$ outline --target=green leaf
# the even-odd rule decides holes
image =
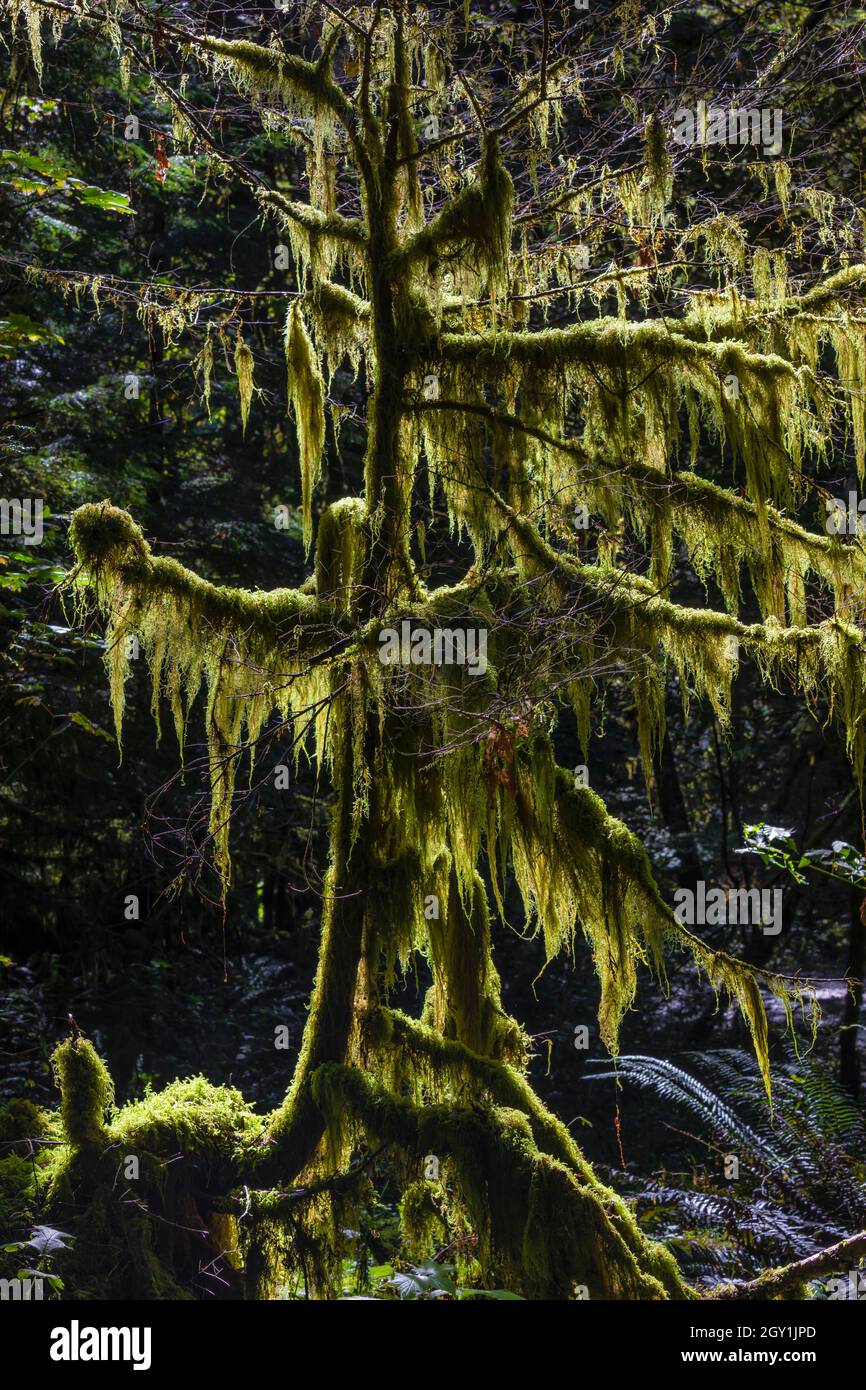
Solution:
[[[101,189],[95,186],[84,185],[74,188],[75,197],[83,204],[129,215],[135,215],[135,210],[130,204],[128,195],[108,190]]]
[[[103,729],[95,725],[84,715],[77,711],[70,714],[69,718],[72,723],[82,728],[87,732],[105,739],[110,743],[114,744],[114,739]]]
[[[15,356],[23,345],[44,342],[63,343],[63,338],[52,330],[22,314],[12,313],[0,319],[0,356],[7,357]]]
[[[35,1226],[32,1232],[31,1239],[25,1243],[43,1255],[52,1253],[56,1251],[69,1248],[66,1242],[74,1238],[69,1234],[46,1225]]]

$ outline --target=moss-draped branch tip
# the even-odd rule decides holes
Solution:
[[[100,569],[119,570],[132,565],[148,565],[152,551],[141,530],[129,513],[106,500],[99,503],[85,503],[74,512],[69,526],[69,541],[79,567],[87,573]]]

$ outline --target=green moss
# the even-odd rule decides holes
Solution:
[[[9,1240],[12,1232],[23,1228],[32,1218],[34,1207],[34,1173],[32,1160],[14,1152],[0,1160],[0,1226]]]
[[[297,430],[301,476],[303,531],[305,544],[308,550],[312,540],[312,495],[321,475],[325,430],[324,401],[324,383],[314,349],[296,301],[289,309],[285,332],[285,351],[288,379],[288,394]]]
[[[70,532],[79,565],[71,578],[79,594],[91,590],[108,618],[106,656],[117,734],[120,741],[130,660],[128,642],[134,636],[141,642],[152,675],[152,707],[158,728],[162,697],[169,703],[179,744],[183,748],[187,714],[203,684],[209,693],[204,717],[210,755],[212,803],[210,824],[215,864],[226,884],[231,874],[228,835],[237,764],[245,746],[253,745],[274,708],[289,720],[299,714],[323,754],[330,675],[327,667],[313,664],[287,680],[285,673],[334,644],[334,629],[341,619],[332,604],[320,604],[313,595],[287,589],[259,592],[213,586],[171,559],[154,559],[140,530],[125,513],[106,504],[89,504],[75,512]],[[304,739],[295,746],[299,756]]]
[[[366,513],[362,499],[348,497],[333,503],[323,514],[319,524],[316,549],[316,592],[319,597],[334,601],[340,610],[347,612],[356,604],[358,587],[366,563],[368,539],[364,525]]]
[[[60,1259],[57,1267],[76,1297],[159,1299],[192,1298],[202,1270],[224,1251],[225,1221],[216,1215],[213,1203],[234,1187],[262,1135],[263,1122],[234,1089],[212,1085],[201,1076],[180,1080],[105,1117],[113,1092],[110,1076],[90,1043],[81,1038],[60,1044],[53,1057],[61,1089],[61,1116],[66,1145],[52,1150],[46,1168],[42,1196],[45,1217],[73,1235],[74,1241]],[[138,1164],[134,1177],[125,1170],[131,1157]]]
[[[648,308],[651,271],[614,265],[594,282],[595,308],[614,290],[620,313],[583,320],[572,251],[535,257],[513,248],[513,179],[477,108],[481,155],[463,186],[426,222],[413,108],[422,89],[444,102],[449,87],[437,44],[401,9],[379,15],[391,69],[377,94],[350,25],[326,24],[317,63],[289,55],[282,47],[202,35],[188,42],[302,147],[308,202],[266,189],[257,196],[291,243],[299,292],[285,320],[288,396],[298,435],[304,538],[309,549],[325,444],[325,375],[344,359],[370,379],[365,496],[328,507],[319,523],[314,577],[300,589],[258,593],[209,585],[173,560],[155,558],[136,523],[108,503],[80,508],[71,525],[78,593],[89,587],[108,620],[107,657],[119,741],[131,635],[140,638],[151,670],[154,715],[167,700],[181,746],[191,705],[205,687],[214,861],[226,887],[230,877],[229,829],[237,768],[276,709],[332,776],[336,791],[317,976],[298,1066],[281,1107],[260,1120],[237,1093],[192,1077],[109,1116],[111,1080],[88,1042],[63,1043],[56,1054],[66,1144],[53,1163],[52,1200],[78,1222],[77,1276],[90,1294],[115,1265],[126,1297],[172,1297],[189,1290],[211,1216],[243,1260],[247,1291],[271,1296],[283,1271],[302,1268],[309,1291],[328,1298],[339,1288],[351,1203],[344,1181],[354,1146],[372,1136],[395,1148],[406,1237],[427,1247],[440,1223],[476,1238],[482,1267],[532,1297],[568,1298],[584,1282],[594,1297],[688,1297],[671,1256],[644,1238],[627,1206],[600,1183],[566,1131],[525,1081],[528,1040],[502,1007],[481,864],[485,852],[500,913],[509,869],[548,959],[586,933],[600,980],[599,1031],[613,1051],[643,964],[663,973],[662,950],[676,941],[740,1004],[768,1084],[768,1037],[761,988],[792,1004],[787,982],[712,950],[673,921],[638,839],[555,766],[546,704],[551,688],[573,702],[584,746],[591,730],[592,671],[618,669],[631,680],[646,777],[664,730],[664,682],[673,669],[687,698],[707,698],[724,726],[740,655],[753,657],[767,682],[793,678],[809,702],[828,700],[860,774],[866,750],[866,686],[857,616],[865,564],[857,548],[808,534],[783,514],[800,501],[803,462],[822,463],[845,423],[861,470],[866,449],[866,324],[851,305],[864,288],[864,267],[851,267],[802,297],[790,296],[786,256],[750,249],[740,221],[726,212],[673,236],[672,262],[699,254],[720,283],[675,321],[630,312],[628,290]],[[568,189],[553,211],[557,220],[595,228],[600,198],[642,246],[660,227],[674,177],[660,122],[647,119],[643,168],[603,176],[597,189]],[[381,623],[399,623],[408,604],[417,623],[489,627],[490,667],[471,689],[455,671],[385,672],[377,656]],[[470,538],[476,563],[461,585],[427,594],[415,574],[407,540],[421,461],[444,495],[452,528]],[[687,609],[664,598],[678,536],[701,579],[719,581],[729,613]],[[746,484],[741,498],[673,465],[707,438],[734,456]],[[422,952],[433,973],[422,1024],[387,1009],[389,991]],[[564,71],[552,63],[526,114],[539,151],[558,115]],[[562,513],[581,502],[607,525],[595,565],[582,564]],[[550,288],[569,296],[576,324],[530,332],[527,305],[546,306]],[[206,303],[144,303],[141,318],[176,336]],[[526,651],[526,597],[563,640],[552,654]],[[346,156],[360,177],[359,217],[338,213],[334,170]],[[834,590],[836,618],[807,625],[806,584],[812,576]],[[141,1203],[123,1199],[117,1156],[130,1148],[142,1154]],[[238,330],[235,359],[244,427],[254,392],[252,355]],[[651,552],[647,579],[620,565],[626,525]],[[748,568],[764,622],[737,622],[743,568]],[[334,82],[334,57],[346,47],[361,75],[351,97]],[[436,1193],[417,1182],[419,1158],[440,1154],[446,1173]],[[822,383],[828,351],[849,390],[834,396]],[[823,229],[832,204],[815,189],[803,196]],[[528,682],[527,714],[510,706],[513,673]],[[214,356],[209,336],[199,362],[207,400]],[[749,301],[730,282],[750,270],[755,293]],[[223,1203],[244,1183],[244,1220]],[[304,1174],[303,1205],[284,1186]],[[776,179],[787,216],[788,174]]]
[[[371,309],[370,303],[347,288],[327,280],[320,280],[306,298],[305,302],[317,341],[323,344],[330,376],[348,358],[355,378],[359,373],[362,355],[369,348]]]
[[[673,165],[668,153],[664,125],[655,115],[650,115],[647,119],[644,132],[646,174],[647,182],[655,211],[659,215],[663,212],[670,200],[673,187]]]
[[[237,332],[234,361],[241,407],[242,433],[245,434],[254,388],[253,374],[254,368],[254,357],[252,351],[243,339],[240,325]]]
[[[430,1256],[436,1242],[445,1243],[448,1227],[443,1212],[442,1194],[439,1184],[425,1179],[408,1183],[402,1194],[399,1209],[400,1222],[408,1256],[420,1261]]]
[[[168,1154],[179,1151],[187,1155],[225,1163],[239,1157],[260,1135],[264,1121],[255,1114],[239,1092],[233,1088],[213,1085],[201,1076],[176,1081],[140,1101],[131,1103],[119,1111],[108,1128],[109,1141],[131,1151],[140,1149],[156,1154]]]
[[[52,1060],[56,1081],[61,1093],[61,1114],[63,1129],[69,1144],[76,1148],[85,1148],[106,1143],[107,1136],[106,1113],[114,1100],[114,1089],[110,1074],[91,1043],[86,1038],[66,1039],[53,1051]]]
[[[575,1285],[586,1285],[592,1298],[619,1297],[658,1299],[689,1296],[667,1254],[642,1238],[637,1251],[622,1237],[619,1214],[609,1215],[597,1190],[581,1183],[565,1165],[536,1148],[529,1119],[520,1112],[501,1107],[438,1105],[417,1106],[393,1095],[360,1071],[331,1064],[318,1069],[313,1079],[313,1096],[328,1118],[330,1128],[347,1133],[360,1123],[365,1133],[420,1156],[433,1153],[451,1162],[470,1223],[479,1240],[479,1260],[485,1277],[502,1278],[508,1287],[531,1298],[567,1299],[575,1294]],[[410,1206],[410,1216],[418,1213],[416,1202]]]
[[[11,1243],[13,1237],[24,1238],[41,1217],[43,1200],[56,1168],[63,1135],[57,1113],[47,1111],[26,1099],[11,1099],[0,1106],[0,1217],[0,1229]],[[12,1257],[8,1262],[1,1260],[4,1275],[14,1276],[21,1263],[19,1252],[10,1252]]]
[[[34,1102],[26,1099],[13,1098],[0,1105],[0,1142],[7,1144],[22,1141],[43,1139],[54,1133],[56,1127],[52,1115]]]
[[[507,291],[511,234],[511,217],[514,192],[512,180],[501,159],[496,137],[486,136],[475,178],[464,186],[431,222],[404,241],[394,258],[402,265],[410,267],[420,262],[428,262],[436,256],[452,258],[455,267],[462,259],[476,266],[472,273],[477,279],[479,270],[486,276],[486,290],[491,294]]]

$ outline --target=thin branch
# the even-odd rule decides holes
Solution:
[[[789,1265],[768,1270],[752,1280],[739,1284],[726,1283],[713,1289],[706,1297],[718,1301],[740,1301],[772,1299],[823,1275],[849,1268],[866,1256],[866,1230]]]

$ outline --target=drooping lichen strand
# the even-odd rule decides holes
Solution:
[[[363,355],[369,350],[370,320],[370,303],[343,286],[325,280],[318,283],[315,288],[305,299],[305,304],[317,342],[321,344],[329,379],[344,360],[348,359],[354,378],[359,375]]]
[[[301,480],[303,535],[306,549],[312,544],[312,496],[321,476],[325,435],[324,384],[315,352],[298,305],[294,302],[288,313],[285,331],[285,354],[288,377],[288,395],[297,431]]]
[[[702,433],[728,445],[742,468],[747,497],[758,512],[751,545],[760,550],[769,497],[786,506],[798,499],[802,464],[808,455],[819,463],[826,457],[835,426],[847,413],[858,470],[864,466],[863,402],[866,385],[866,316],[863,312],[864,266],[840,271],[804,296],[788,296],[777,273],[772,278],[773,305],[766,307],[766,277],[760,278],[754,302],[733,291],[695,296],[690,311],[676,323],[599,318],[561,330],[483,333],[481,323],[446,312],[443,330],[426,351],[422,346],[415,382],[430,473],[442,482],[452,522],[466,528],[478,549],[489,539],[493,525],[483,506],[485,472],[480,424],[491,389],[497,391],[507,408],[492,421],[493,451],[507,462],[513,502],[527,512],[550,508],[550,499],[586,501],[607,520],[624,511],[653,539],[657,573],[665,568],[666,519],[657,538],[650,517],[652,472],[660,491],[679,452],[686,447],[694,461]],[[830,391],[818,377],[819,362],[826,347],[832,349],[845,392]],[[597,475],[586,496],[573,472],[572,459],[579,456]],[[423,405],[424,381],[435,372],[442,402]],[[580,435],[569,438],[566,423],[575,417],[584,421]],[[631,482],[640,484],[634,504],[627,499]],[[798,584],[791,565],[793,606]],[[628,471],[622,485],[612,469]],[[616,501],[625,487],[626,504]],[[554,441],[568,441],[563,452]]]
[[[237,331],[234,358],[235,371],[237,376],[241,409],[242,431],[245,433],[254,390],[254,355],[242,336],[240,326]]]

